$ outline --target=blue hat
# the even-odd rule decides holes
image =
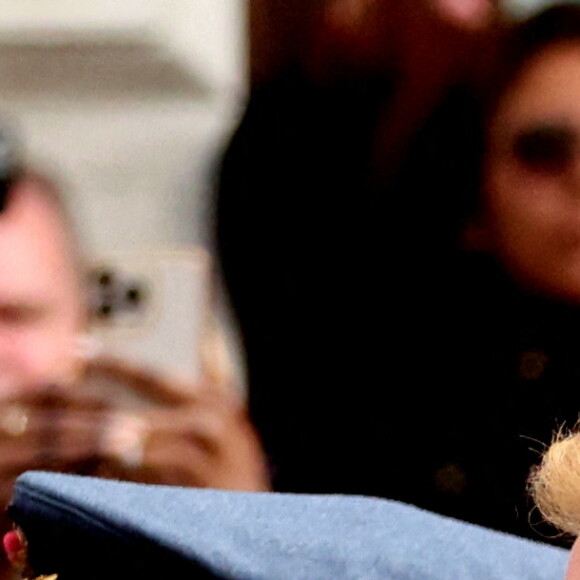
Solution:
[[[154,580],[202,579],[249,580],[561,580],[568,556],[565,550],[481,528],[392,501],[354,496],[323,496],[236,492],[147,485],[52,473],[29,472],[18,478],[9,510],[10,517],[22,528],[28,540],[29,562],[37,574],[58,573],[58,580]]]

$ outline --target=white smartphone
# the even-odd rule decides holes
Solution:
[[[180,383],[194,384],[202,372],[201,345],[210,305],[211,260],[208,252],[200,248],[111,253],[91,262],[89,276],[91,316],[90,336],[100,354],[118,358],[169,380],[174,379]]]

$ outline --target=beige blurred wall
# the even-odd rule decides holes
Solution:
[[[245,0],[102,0],[97,3],[85,0],[3,0],[0,15],[0,117],[10,121],[22,137],[25,153],[31,160],[54,166],[69,180],[72,206],[89,251],[100,253],[115,249],[195,243],[205,240],[208,199],[208,179],[215,160],[238,115],[246,89]]]

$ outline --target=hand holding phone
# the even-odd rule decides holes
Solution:
[[[159,250],[147,252],[127,252],[110,254],[94,262],[90,272],[91,312],[90,336],[97,346],[97,352],[102,356],[119,360],[176,383],[192,384],[201,379],[202,373],[201,351],[210,313],[210,298],[211,262],[207,251],[198,248],[179,250]]]

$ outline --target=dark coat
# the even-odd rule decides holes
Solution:
[[[394,498],[487,526],[540,539],[527,520],[530,507],[525,485],[528,472],[559,422],[575,423],[580,405],[576,387],[580,376],[577,311],[527,296],[512,285],[493,259],[461,250],[457,242],[464,218],[475,206],[481,138],[477,101],[460,89],[452,90],[428,119],[411,144],[402,165],[386,184],[375,178],[369,166],[374,133],[383,103],[391,97],[391,86],[385,81],[326,87],[312,87],[294,70],[252,93],[247,110],[223,157],[217,194],[217,241],[225,282],[240,326],[248,364],[250,409],[272,463],[275,487],[282,491],[355,493]]]

